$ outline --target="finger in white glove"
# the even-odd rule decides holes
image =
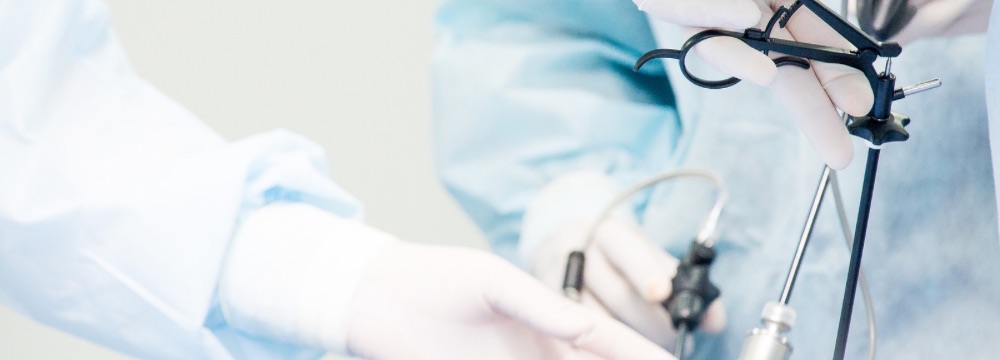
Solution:
[[[614,264],[615,271],[625,279],[634,293],[643,294],[646,302],[657,305],[656,309],[667,317],[667,313],[660,304],[667,299],[672,290],[671,280],[676,274],[679,260],[655,246],[635,224],[621,221],[608,221],[606,225],[599,228],[597,246],[602,251],[594,253],[598,263]],[[705,317],[699,326],[702,330],[713,333],[719,333],[725,326],[725,318],[724,307],[720,297],[714,301],[706,311]],[[647,254],[647,256],[637,256],[637,254]],[[595,289],[602,286],[594,284]],[[619,284],[625,283],[618,280]]]
[[[587,262],[585,270],[585,287],[597,300],[617,318],[654,342],[666,348],[670,348],[675,342],[677,334],[665,309],[656,302],[651,302],[638,293],[630,286],[629,281],[616,270],[603,255],[600,251],[593,250],[587,252]]]
[[[354,354],[373,359],[546,359],[552,358],[655,359],[674,359],[667,352],[612,319],[554,294],[528,275],[493,255],[473,250],[398,243],[386,248],[374,257],[364,277],[353,307],[348,344]]]
[[[676,274],[678,260],[655,246],[649,241],[637,226],[632,223],[615,219],[607,221],[598,228],[596,236],[599,240],[594,244],[600,251],[596,253],[606,256],[609,264],[613,264],[618,272],[622,274],[636,293],[641,294],[647,302],[656,303],[663,300],[669,295],[671,287],[670,279]],[[647,254],[647,256],[635,256],[638,254]]]
[[[669,315],[661,304],[670,295],[672,288],[671,279],[675,276],[679,261],[665,252],[657,248],[632,224],[611,220],[608,226],[598,232],[595,246],[587,252],[587,265],[585,269],[585,283],[587,288],[613,315],[662,346],[670,346],[674,344],[676,333]],[[720,299],[715,302],[720,304],[709,308],[706,313],[706,320],[699,325],[703,330],[718,332],[725,328],[725,318]]]
[[[766,86],[772,84],[776,78],[778,70],[773,61],[761,52],[750,47],[738,39],[727,37],[715,37],[703,41],[693,48],[694,54],[715,69],[726,75],[749,81],[757,85]],[[685,32],[688,36],[692,36],[701,31],[705,28],[688,28]]]
[[[867,78],[858,70],[842,65],[810,61],[811,69],[807,70],[788,68],[778,70],[780,74],[775,86],[777,94],[786,105],[792,117],[821,158],[833,169],[844,169],[853,158],[853,148],[851,138],[836,107],[854,116],[863,116],[869,112],[873,104],[873,93]],[[779,36],[802,42],[848,49],[852,48],[849,42],[838,34],[811,11],[797,11],[789,20],[786,31],[778,29],[774,31]]]
[[[727,76],[732,76],[764,86],[772,86],[796,123],[823,161],[835,169],[844,169],[854,156],[851,138],[837,110],[839,108],[852,115],[861,116],[869,112],[873,102],[872,90],[867,80],[860,71],[845,66],[811,61],[811,68],[807,70],[791,67],[776,68],[769,58],[736,39],[725,37],[717,37],[700,42],[693,50],[696,56]],[[851,49],[850,44],[808,9],[800,9],[790,18],[787,28],[774,27],[772,37],[840,48]],[[782,5],[789,6],[792,1],[782,0],[753,0],[759,15],[755,23],[741,27],[765,28],[776,9]],[[727,27],[732,25],[728,18],[708,19],[689,29],[685,33],[692,35],[709,27]],[[651,12],[655,17],[674,24],[691,26],[692,22],[679,19],[675,16]],[[688,4],[680,0],[659,0],[664,3]],[[706,10],[714,6],[712,2],[700,6]],[[777,57],[783,54],[771,53],[770,57]],[[698,11],[684,9],[694,14]]]
[[[625,211],[617,211],[597,230],[593,244],[586,249],[582,303],[586,305],[610,313],[655,342],[666,347],[673,346],[676,335],[668,315],[660,303],[669,295],[678,260],[652,244]],[[554,291],[561,292],[562,282],[568,255],[584,246],[587,234],[591,227],[592,220],[621,189],[604,174],[580,172],[564,175],[554,180],[542,190],[526,212],[524,233],[542,245],[528,247],[534,251],[525,254],[533,273]],[[719,301],[713,305],[701,328],[718,331],[724,327],[726,317]],[[551,223],[562,223],[561,227],[553,227]]]

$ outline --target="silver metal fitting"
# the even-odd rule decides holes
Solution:
[[[769,302],[764,307],[761,314],[762,326],[751,330],[744,341],[738,360],[788,360],[792,352],[792,347],[784,334],[791,330],[796,318],[796,312],[792,307],[775,302]]]
[[[905,96],[909,96],[918,93],[935,88],[940,87],[942,83],[940,79],[935,78],[935,79],[930,80],[902,88],[902,91]]]

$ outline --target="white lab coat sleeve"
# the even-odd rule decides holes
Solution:
[[[438,173],[448,190],[484,231],[496,252],[525,267],[523,255],[531,252],[535,245],[520,247],[524,213],[542,188],[564,174],[581,171],[604,173],[623,186],[675,167],[684,156],[684,130],[675,110],[674,100],[662,62],[650,62],[639,73],[631,70],[636,59],[656,46],[646,17],[630,1],[592,1],[585,4],[567,1],[451,0],[444,2],[435,19],[442,37],[433,62],[434,91],[435,153]],[[582,199],[594,195],[594,191],[577,192],[575,205],[602,203]],[[552,219],[563,218],[568,214],[553,214]],[[640,199],[635,209],[643,207]]]
[[[363,214],[358,202],[327,179],[322,149],[294,134],[278,131],[231,143],[224,141],[196,118],[135,75],[109,26],[109,11],[102,2],[85,0],[33,0],[29,1],[0,1],[0,302],[43,323],[139,358],[199,359],[258,358],[314,358],[323,353],[319,349],[255,335],[234,328],[223,318],[216,299],[218,279],[232,238],[243,218],[265,205],[277,202],[304,202],[345,219],[359,220]],[[331,239],[330,252],[371,252],[364,239]],[[361,265],[356,260],[330,277],[348,284],[360,274]],[[344,288],[340,296],[349,297],[352,289]]]

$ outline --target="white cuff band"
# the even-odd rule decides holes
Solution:
[[[236,328],[249,333],[305,345],[318,346],[331,351],[345,353],[349,318],[348,312],[365,266],[375,252],[396,239],[392,236],[357,221],[342,219],[320,209],[306,204],[274,204],[263,208],[248,217],[233,240],[219,285],[220,302],[228,321]]]

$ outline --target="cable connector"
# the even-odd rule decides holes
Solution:
[[[682,258],[678,267],[676,276],[672,280],[672,291],[670,296],[661,304],[671,316],[673,326],[679,330],[683,323],[687,329],[696,329],[703,317],[709,304],[720,296],[720,290],[709,280],[709,269],[715,257],[715,252],[713,248],[701,243],[694,241],[686,255]]]

